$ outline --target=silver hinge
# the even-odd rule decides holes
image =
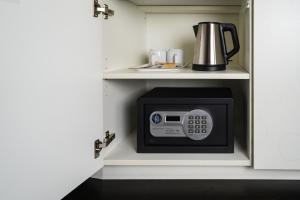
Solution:
[[[115,133],[111,133],[108,131],[106,131],[104,140],[103,141],[102,143],[98,138],[94,143],[94,151],[95,159],[99,157],[100,155],[101,150],[109,145],[115,138]]]
[[[251,1],[249,0],[245,0],[242,5],[241,8],[241,13],[245,13],[248,12],[248,11],[251,7]]]
[[[252,1],[248,0],[246,2],[246,7],[248,10],[251,6],[251,2]]]
[[[101,6],[98,1],[99,0],[94,0],[94,17],[98,17],[99,13],[100,14],[104,15],[104,19],[106,19],[107,20],[109,16],[113,16],[114,14],[114,10],[109,9],[108,5],[105,4],[104,7],[101,7]]]

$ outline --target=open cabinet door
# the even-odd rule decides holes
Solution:
[[[254,5],[254,167],[257,169],[291,169],[300,170],[300,131],[299,127],[300,113],[300,39],[300,14],[299,16],[300,1],[296,0],[255,0]]]
[[[7,200],[18,199],[31,200],[60,199],[89,177],[103,166],[103,158],[94,159],[94,140],[103,138],[102,131],[102,84],[101,75],[103,67],[102,46],[102,24],[104,20],[100,15],[98,19],[93,17],[93,0],[0,0],[0,157],[0,199]]]

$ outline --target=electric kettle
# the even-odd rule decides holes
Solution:
[[[238,52],[240,48],[238,36],[236,26],[233,24],[213,22],[201,22],[197,25],[193,26],[194,31],[196,39],[194,51],[193,70],[202,71],[214,71],[225,70],[230,58]],[[228,52],[226,47],[225,36],[225,32],[229,31],[231,34],[233,45],[233,49]]]

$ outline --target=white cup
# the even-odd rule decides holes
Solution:
[[[181,49],[169,49],[167,53],[167,63],[174,63],[178,65],[183,65],[183,50]]]
[[[153,66],[154,65],[161,64],[165,64],[167,61],[167,50],[161,49],[159,50],[150,50],[149,55],[149,64]]]

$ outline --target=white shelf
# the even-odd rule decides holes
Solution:
[[[151,14],[155,14],[164,13],[164,14],[168,13],[172,14],[173,13],[183,13],[188,14],[186,13],[193,14],[220,14],[239,14],[241,10],[241,6],[139,6],[139,9],[146,13]]]
[[[122,165],[123,166],[251,166],[251,162],[247,155],[246,150],[242,149],[238,144],[235,144],[234,149],[235,153],[214,154],[188,153],[181,154],[151,153],[136,153],[136,134],[131,134],[127,139],[123,141],[119,144],[108,154],[104,160],[104,165],[118,166]]]
[[[188,5],[192,6],[203,5],[240,5],[244,2],[241,0],[201,0],[183,0],[185,1],[179,0],[128,0],[130,1],[137,5]]]
[[[236,67],[238,68],[230,68],[226,70],[222,71],[209,72],[203,71],[194,71],[188,68],[187,69],[183,69],[176,71],[170,71],[154,72],[144,71],[146,72],[139,71],[132,69],[123,69],[108,71],[104,72],[103,77],[103,79],[249,79],[251,75],[247,71],[240,67]]]

